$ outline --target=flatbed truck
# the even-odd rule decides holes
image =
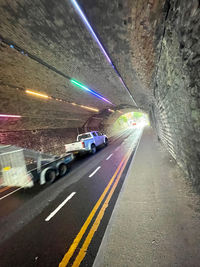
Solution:
[[[36,183],[42,185],[46,183],[53,183],[58,176],[64,176],[68,172],[73,161],[74,157],[72,153],[67,153],[63,155],[59,156],[55,156],[42,153],[33,150],[25,149],[14,146],[4,146],[0,145],[0,185],[3,186],[29,187],[31,187]]]

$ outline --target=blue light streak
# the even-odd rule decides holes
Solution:
[[[106,102],[112,105],[113,105],[110,101],[105,98],[91,89],[80,83],[72,79],[70,81],[74,84],[83,89],[89,92],[94,95],[100,99],[101,99]]]
[[[137,106],[137,105],[131,94],[129,90],[123,81],[120,75],[115,66],[112,62],[110,58],[105,50],[103,46],[99,40],[97,36],[92,28],[85,15],[78,4],[76,0],[71,0],[72,4],[82,19],[83,23],[85,24],[87,29],[88,29],[92,36],[95,40],[103,53],[109,63],[115,71],[118,76],[120,80],[120,81],[124,87],[128,92],[135,105]]]
[[[95,33],[88,21],[86,17],[76,1],[77,0],[71,0],[72,3],[75,8],[81,17],[88,30],[90,31],[93,37],[98,44],[101,50],[105,56],[108,62],[112,65],[112,62],[102,45]]]

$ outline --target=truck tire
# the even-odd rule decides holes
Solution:
[[[93,156],[96,152],[96,147],[93,143],[91,146],[91,153]]]
[[[59,177],[60,175],[61,177],[65,175],[67,173],[68,169],[67,165],[63,163],[61,164],[60,165],[58,169],[59,173]]]
[[[107,146],[108,144],[108,140],[109,139],[105,138],[104,145]]]
[[[45,175],[45,179],[46,183],[53,183],[55,181],[56,177],[56,171],[52,169],[51,169],[47,170],[47,171]]]

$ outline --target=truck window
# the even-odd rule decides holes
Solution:
[[[92,136],[97,136],[95,132],[91,133],[94,135]]]
[[[103,135],[99,132],[97,132],[98,136],[102,136]]]
[[[91,138],[91,135],[89,134],[83,134],[78,136],[78,141],[80,141],[82,139]]]

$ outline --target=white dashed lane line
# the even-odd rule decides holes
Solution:
[[[102,167],[100,166],[96,168],[95,171],[90,174],[89,177],[90,178]]]
[[[120,147],[119,145],[115,150],[116,151],[118,151]]]
[[[45,221],[49,221],[63,206],[77,193],[75,192],[71,193],[57,208],[51,213],[50,214],[45,220]]]
[[[107,160],[109,160],[113,155],[113,153],[109,155],[106,159]]]

